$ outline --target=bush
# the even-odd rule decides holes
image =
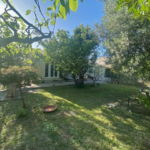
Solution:
[[[23,118],[27,116],[28,114],[27,110],[22,108],[20,108],[17,113],[17,118]]]
[[[139,101],[145,105],[145,108],[146,106],[149,110],[150,108],[150,98],[147,97],[142,95],[143,96],[139,96]]]
[[[22,92],[21,87],[23,83],[31,83],[31,81],[34,83],[40,83],[40,79],[38,75],[36,70],[33,67],[29,66],[21,66],[23,67],[15,66],[8,66],[10,67],[6,69],[2,69],[0,73],[0,83],[7,86],[8,85],[14,83],[16,83],[19,88],[21,98],[23,103],[23,107],[26,107],[23,96]]]

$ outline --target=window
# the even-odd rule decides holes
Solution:
[[[48,70],[49,65],[47,64],[45,64],[45,77],[48,77],[48,72],[49,68]]]

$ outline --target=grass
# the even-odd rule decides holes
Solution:
[[[124,85],[119,85],[109,84],[107,85],[97,85],[94,87],[87,86],[84,88],[76,88],[73,86],[56,87],[46,88],[34,93],[24,93],[25,100],[28,107],[27,111],[29,115],[22,117],[16,117],[22,105],[21,100],[2,102],[0,104],[0,149],[3,150],[70,150],[139,150],[147,150],[143,145],[143,138],[150,138],[150,117],[137,113],[129,113],[127,106],[127,95],[134,95],[140,90],[136,87]],[[58,110],[52,113],[42,113],[42,107],[50,104],[54,104],[58,106]],[[109,108],[108,103],[114,103],[119,106],[116,108]]]

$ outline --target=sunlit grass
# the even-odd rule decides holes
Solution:
[[[74,149],[83,150],[131,150],[135,149],[137,150],[146,149],[143,145],[142,139],[145,137],[150,137],[150,118],[141,114],[129,113],[128,109],[125,104],[125,107],[109,108],[108,103],[114,103],[119,104],[120,102],[127,101],[127,95],[138,94],[138,88],[131,86],[107,84],[109,85],[98,85],[94,87],[87,86],[86,88],[74,88],[74,86],[56,87],[46,88],[39,91],[40,92],[24,94],[25,100],[28,107],[28,116],[21,118],[17,118],[17,112],[22,105],[20,100],[3,102],[0,103],[0,128],[1,132],[0,137],[0,149],[5,150],[9,149],[14,150],[36,149],[41,150],[76,150]],[[42,107],[51,104],[57,105],[58,109],[52,113],[46,114],[42,112]]]

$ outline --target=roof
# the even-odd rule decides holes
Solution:
[[[96,60],[96,64],[97,64],[106,68],[111,68],[111,64],[107,64],[109,59],[108,57],[101,57]]]

